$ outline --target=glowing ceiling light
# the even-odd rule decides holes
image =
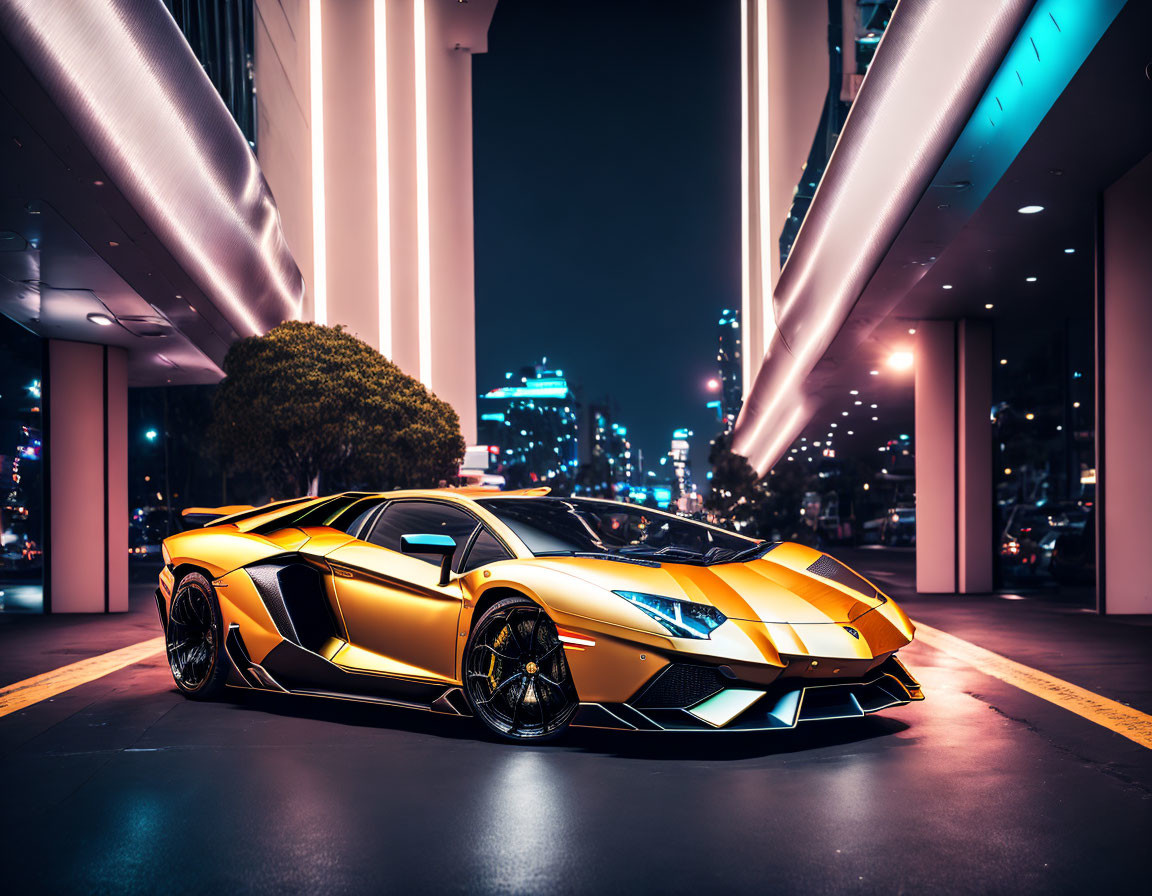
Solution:
[[[995,307],[993,303],[986,303],[984,306],[986,310],[991,310]]]
[[[1002,358],[999,363],[1003,366],[1007,364],[1008,362],[1006,358]]]
[[[311,0],[309,7],[309,53],[312,199],[313,242],[313,317],[318,324],[326,324],[327,320],[324,152],[323,81],[323,59],[321,11],[321,0]]]
[[[742,259],[741,298],[742,320],[747,326],[750,322],[751,296],[750,273],[750,184],[749,141],[750,137],[749,116],[748,29],[748,0],[741,0],[740,13],[741,69],[741,249]],[[746,345],[742,360],[742,383],[747,384],[752,382],[752,353]]]
[[[113,325],[113,320],[107,315],[99,313],[92,313],[87,315],[88,321],[99,326],[105,327]]]
[[[1026,420],[1027,420],[1031,421],[1035,419],[1035,414],[1033,413],[1027,413],[1025,416]]]
[[[1030,276],[1026,278],[1026,282],[1032,283],[1037,281],[1037,277],[1035,276]]]
[[[916,332],[916,328],[910,328],[909,327],[908,332],[910,335],[914,335]]]
[[[1074,254],[1076,250],[1073,248],[1066,248],[1065,250],[1064,248],[1064,253],[1069,255]]]
[[[374,22],[374,51],[377,205],[378,320],[379,351],[388,358],[392,356],[391,234],[390,221],[390,159],[389,152],[386,0],[375,0],[373,12]]]
[[[946,290],[950,290],[954,287],[950,284],[943,284],[942,289]]]
[[[887,361],[888,366],[895,370],[906,370],[912,368],[914,361],[914,357],[912,353],[907,351],[896,351],[891,354]]]
[[[416,0],[414,8],[415,80],[416,90],[416,128],[417,258],[418,339],[420,380],[429,388],[432,384],[432,331],[429,187],[428,132],[428,106],[425,16],[425,0]]]
[[[880,371],[876,370],[870,370],[870,372],[869,372],[871,376],[878,376]]]
[[[779,249],[778,243],[771,229],[771,183],[769,90],[768,77],[769,62],[768,53],[768,0],[758,0],[757,15],[757,70],[758,82],[757,89],[758,163],[757,168],[759,200],[758,230],[760,235],[762,314],[762,326],[763,340],[760,351],[765,353],[771,344],[776,327],[772,297],[771,272],[773,268],[773,259]]]
[[[1027,215],[1039,213],[1043,211],[1045,207],[1038,205],[1026,205],[1019,208],[1018,213]]]

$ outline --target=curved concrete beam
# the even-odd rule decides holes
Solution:
[[[0,0],[0,31],[102,169],[147,227],[239,336],[253,335],[301,314],[304,282],[284,239],[276,206],[251,149],[172,18],[159,0],[104,0],[78,3],[73,0]]]

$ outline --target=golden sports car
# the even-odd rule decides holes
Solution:
[[[514,492],[441,490],[346,494],[288,501],[235,513],[165,539],[157,601],[175,684],[190,698],[214,697],[226,686],[353,700],[478,718],[497,735],[519,741],[556,737],[570,725],[642,731],[754,731],[788,729],[806,721],[860,716],[923,698],[919,685],[894,655],[913,638],[913,626],[903,612],[871,583],[826,554],[797,544],[763,542],[647,508],[604,500],[550,497],[543,489]]]

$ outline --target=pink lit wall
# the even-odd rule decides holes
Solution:
[[[1148,534],[1152,529],[1152,471],[1148,447],[1152,442],[1152,417],[1149,413],[1148,391],[1152,376],[1152,256],[1152,156],[1148,157],[1104,192],[1099,267],[1102,277],[1098,297],[1098,372],[1101,395],[1098,408],[1098,487],[1100,499],[1098,519],[1100,596],[1104,611],[1110,614],[1152,613],[1152,553],[1148,548]]]

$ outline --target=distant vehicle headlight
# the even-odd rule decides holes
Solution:
[[[719,610],[714,607],[652,594],[628,591],[613,591],[618,595],[654,619],[671,634],[676,636],[703,639],[710,638],[710,633],[728,619]]]

